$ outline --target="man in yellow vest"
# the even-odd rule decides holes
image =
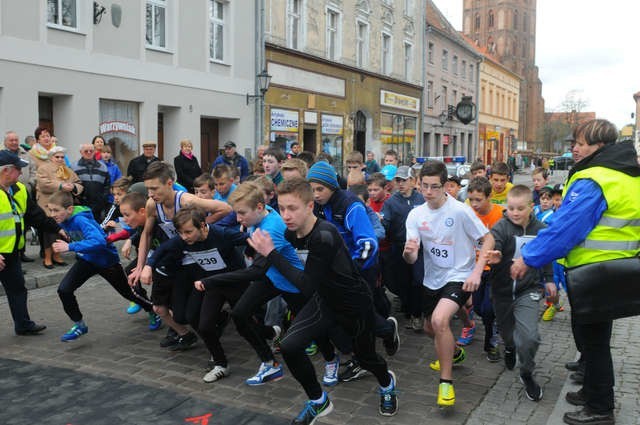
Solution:
[[[562,205],[554,215],[554,221],[522,249],[522,258],[514,261],[510,273],[514,279],[521,277],[528,267],[539,267],[555,259],[563,258],[564,267],[571,268],[612,260],[640,256],[640,167],[637,162],[637,154],[631,142],[615,143],[618,136],[617,128],[607,120],[597,119],[580,124],[574,131],[575,144],[573,152],[576,163],[569,174]],[[612,319],[604,317],[595,317],[596,323],[572,323],[575,340],[581,348],[585,367],[583,388],[579,391],[567,393],[566,400],[572,405],[585,406],[582,410],[565,413],[563,420],[569,424],[614,424],[614,375],[610,347]],[[602,287],[607,288],[607,276],[601,276]],[[580,300],[570,299],[572,305],[577,306]]]
[[[5,291],[14,323],[16,335],[30,335],[37,334],[47,327],[37,324],[30,319],[27,307],[27,293],[19,253],[24,246],[25,242],[23,231],[26,223],[53,233],[59,233],[63,238],[67,236],[55,222],[52,218],[47,217],[43,210],[36,204],[28,194],[24,185],[18,181],[22,169],[30,164],[9,150],[0,150],[0,279]]]

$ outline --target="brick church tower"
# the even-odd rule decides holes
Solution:
[[[535,61],[536,15],[536,0],[464,0],[463,33],[481,47],[485,47],[509,69],[522,77],[520,96],[519,139],[528,141],[528,149],[535,150],[542,147],[542,128],[544,124],[544,100],[542,96],[542,84]]]

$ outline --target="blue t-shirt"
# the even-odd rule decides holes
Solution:
[[[284,237],[286,226],[280,215],[270,207],[266,206],[268,213],[259,223],[249,229],[250,235],[258,228],[269,233],[273,241],[276,250],[281,254],[295,267],[301,270],[305,269],[293,246]],[[267,276],[271,281],[275,287],[285,292],[294,293],[299,293],[299,289],[283,276],[274,266],[270,266],[266,273]]]

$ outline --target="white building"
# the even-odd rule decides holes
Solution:
[[[79,158],[78,146],[100,132],[113,145],[116,158],[123,167],[141,151],[141,144],[148,140],[158,141],[160,157],[169,161],[178,153],[180,139],[192,139],[196,155],[204,167],[213,160],[226,140],[234,140],[242,154],[253,151],[255,142],[255,109],[246,103],[246,93],[254,94],[255,74],[255,0],[97,0],[0,0],[0,131],[15,130],[23,137],[32,133],[39,124],[51,127],[61,146],[68,147],[71,158]]]

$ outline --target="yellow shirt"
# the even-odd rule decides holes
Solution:
[[[506,198],[508,193],[514,185],[512,183],[508,182],[507,183],[505,189],[505,190],[500,193],[496,193],[493,189],[491,195],[491,202],[495,204],[504,205],[506,205]]]

